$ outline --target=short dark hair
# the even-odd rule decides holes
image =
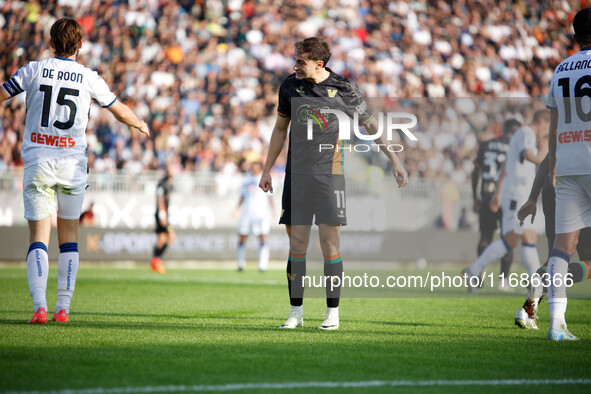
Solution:
[[[51,28],[50,33],[55,49],[55,56],[70,56],[75,54],[78,49],[78,42],[82,39],[83,33],[81,25],[75,20],[71,18],[61,18],[54,23]]]
[[[577,12],[573,20],[573,26],[577,41],[580,44],[588,44],[591,40],[591,8],[586,8]]]
[[[300,41],[296,42],[295,47],[296,53],[306,54],[309,59],[315,60],[319,60],[323,61],[325,66],[328,62],[331,56],[330,48],[328,44],[324,39],[316,37],[310,37]]]
[[[503,135],[507,136],[512,133],[520,127],[521,127],[521,122],[515,119],[509,119],[504,122],[503,127]]]
[[[536,124],[543,120],[544,121],[550,121],[550,114],[548,110],[542,109],[543,110],[539,110],[534,113],[532,123]]]

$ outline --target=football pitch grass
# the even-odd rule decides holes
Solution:
[[[145,269],[92,268],[87,265],[80,268],[69,324],[27,325],[32,311],[25,267],[0,268],[0,392],[66,390],[76,392],[174,392],[187,391],[360,393],[365,392],[498,392],[532,390],[539,392],[590,392],[591,385],[591,299],[569,299],[567,318],[569,328],[582,341],[557,343],[545,340],[549,324],[547,302],[542,303],[538,331],[517,329],[512,320],[524,297],[520,294],[502,298],[413,298],[345,299],[341,301],[341,329],[330,332],[318,330],[325,308],[324,299],[305,299],[305,327],[292,330],[277,329],[289,313],[285,273],[278,270],[262,274],[254,270],[239,273],[230,270],[170,269],[166,275],[152,274]],[[49,318],[52,314],[56,299],[57,266],[52,265],[48,285]]]

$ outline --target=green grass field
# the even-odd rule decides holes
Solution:
[[[570,330],[582,341],[555,343],[544,340],[549,323],[547,302],[541,306],[540,331],[520,330],[513,326],[513,316],[523,301],[521,294],[506,298],[463,298],[343,299],[341,303],[341,329],[332,333],[318,330],[326,304],[323,299],[306,299],[304,306],[306,327],[290,331],[277,329],[287,316],[289,309],[283,271],[261,274],[253,270],[242,273],[226,270],[171,270],[164,276],[153,275],[144,269],[83,268],[79,271],[69,324],[26,325],[32,310],[25,268],[0,268],[0,391],[33,391],[114,388],[95,392],[115,392],[135,388],[140,392],[237,389],[231,392],[271,392],[276,391],[338,393],[381,392],[505,392],[509,390],[534,390],[538,392],[589,392],[591,388],[591,299],[569,299],[567,318]],[[372,387],[320,387],[316,384],[290,389],[269,383],[362,382],[368,381],[407,382],[399,387],[386,386]],[[52,313],[56,298],[57,266],[51,266],[48,290],[49,309]],[[504,383],[497,386],[487,380],[552,379],[546,384]],[[581,384],[555,383],[560,379],[586,379]],[[476,380],[475,385],[463,385],[450,380]],[[444,386],[433,382],[437,380],[449,381]]]

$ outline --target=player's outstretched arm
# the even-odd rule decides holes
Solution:
[[[549,152],[544,159],[540,164],[536,173],[530,194],[528,200],[519,210],[517,216],[522,226],[526,218],[530,215],[532,216],[531,222],[533,223],[536,214],[537,208],[536,206],[538,197],[544,185],[545,179],[548,174],[548,170]]]
[[[120,101],[117,101],[107,109],[115,116],[115,118],[119,121],[133,128],[135,128],[142,133],[149,136],[150,134],[147,124],[143,121],[137,118],[137,117],[129,107]]]
[[[549,172],[549,168],[548,166],[550,154],[547,152],[546,156],[540,164],[537,170],[529,197],[530,200],[537,202],[538,197],[544,185],[545,179]]]
[[[402,164],[400,160],[395,153],[391,152],[386,148],[387,142],[382,134],[375,141],[378,145],[380,149],[388,158],[392,164],[393,168],[392,171],[397,183],[400,188],[408,184],[408,175]],[[366,130],[369,134],[374,135],[378,132],[378,126],[374,117],[369,123],[365,125]]]
[[[11,97],[8,93],[4,88],[0,88],[0,102],[3,102]]]
[[[264,192],[268,191],[273,192],[272,179],[270,172],[283,148],[287,134],[288,128],[290,121],[290,117],[283,117],[278,115],[272,134],[265,164],[263,169],[259,186]]]

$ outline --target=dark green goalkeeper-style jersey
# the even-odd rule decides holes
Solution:
[[[296,79],[295,73],[287,77],[281,85],[279,91],[278,116],[291,118],[288,156],[286,172],[297,174],[343,174],[344,154],[342,149],[344,142],[339,139],[339,123],[335,114],[321,114],[322,108],[337,109],[346,113],[350,118],[350,122],[352,126],[355,112],[359,126],[363,126],[371,121],[372,115],[356,84],[348,78],[341,76],[326,68],[331,73],[327,79],[319,83]],[[308,119],[312,120],[313,139],[308,139]]]

